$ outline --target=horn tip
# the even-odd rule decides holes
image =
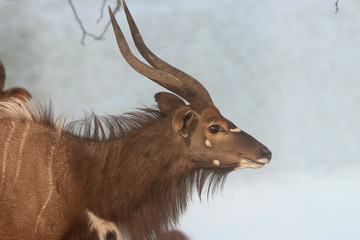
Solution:
[[[108,6],[108,10],[110,15],[114,15],[113,14],[112,10],[109,4]]]
[[[125,0],[122,0],[122,1],[124,8],[128,8],[127,7]]]

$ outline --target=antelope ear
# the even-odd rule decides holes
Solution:
[[[0,59],[0,95],[2,90],[3,90],[6,76],[5,71],[5,69]]]
[[[155,95],[155,99],[161,112],[165,114],[166,114],[178,108],[185,106],[185,104],[183,100],[175,95],[170,93],[164,92],[160,92],[156,94]]]
[[[6,97],[12,97],[17,98],[25,102],[26,101],[30,100],[31,96],[31,94],[26,90],[22,88],[13,88],[4,92],[3,96]]]
[[[188,137],[188,133],[189,127],[191,124],[194,118],[195,114],[194,110],[189,107],[184,107],[179,110],[176,113],[173,118],[172,123],[173,128],[175,132],[185,138]]]

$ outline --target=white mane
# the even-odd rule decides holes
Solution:
[[[5,99],[0,100],[0,119],[10,119],[24,121],[28,121],[47,125],[48,126],[56,128],[61,128],[62,117],[58,117],[55,121],[54,116],[52,109],[51,102],[47,106],[38,102],[40,101],[29,101],[25,102],[17,98],[10,97]]]

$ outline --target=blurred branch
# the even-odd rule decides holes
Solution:
[[[98,20],[97,19],[97,23],[101,21],[103,17],[103,14],[106,3],[106,0],[103,0],[103,1],[100,12],[100,16]]]
[[[76,9],[72,1],[73,0],[68,0],[70,6],[72,10],[76,20],[78,23],[80,27],[83,34],[82,36],[81,43],[83,45],[85,45],[85,40],[86,36],[92,37],[93,39],[98,40],[102,40],[110,25],[110,19],[108,22],[105,26],[102,32],[98,35],[90,32],[86,30],[82,21],[78,14]],[[103,0],[103,2],[100,11],[100,16],[96,23],[98,23],[102,20],[104,9],[105,11],[106,0]],[[120,0],[116,0],[116,5],[113,11],[115,15],[120,8],[121,6],[121,2]]]
[[[335,14],[337,14],[339,10],[338,5],[339,0],[336,0],[335,5],[336,9]]]

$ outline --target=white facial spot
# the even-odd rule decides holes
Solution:
[[[211,142],[207,139],[206,138],[205,144],[206,146],[211,148],[212,147]]]
[[[241,132],[242,130],[238,128],[233,128],[235,129],[230,129],[230,132]]]
[[[219,166],[220,165],[220,161],[218,160],[214,160],[213,163],[215,166]]]

